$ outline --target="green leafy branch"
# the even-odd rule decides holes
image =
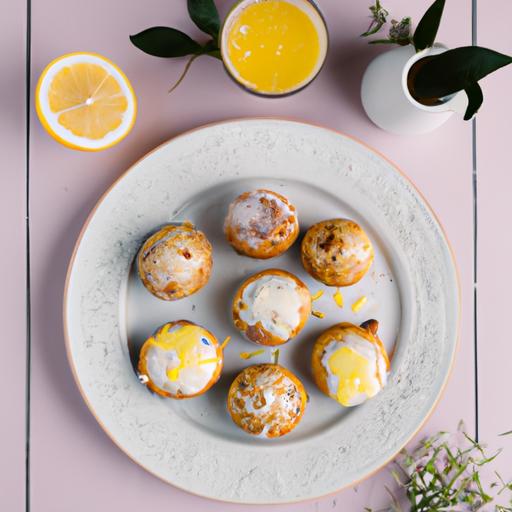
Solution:
[[[130,41],[138,48],[149,55],[165,58],[175,58],[190,56],[182,73],[176,82],[168,92],[171,92],[182,82],[194,60],[202,55],[207,55],[221,60],[220,50],[218,42],[220,26],[220,20],[218,11],[213,0],[187,0],[187,7],[190,18],[199,29],[211,37],[206,43],[200,44],[185,33],[175,28],[159,26],[152,27],[130,37]]]
[[[369,7],[371,14],[371,22],[368,28],[361,36],[362,37],[372,35],[378,32],[382,27],[386,23],[389,12],[382,7],[380,3],[380,0],[376,0],[375,5]]]
[[[495,480],[486,488],[482,482],[481,470],[495,460],[500,451],[492,455],[487,454],[484,447],[465,433],[461,423],[457,434],[439,433],[421,442],[418,448],[412,452],[404,450],[395,462],[395,467],[391,473],[406,501],[408,510],[412,512],[435,512],[459,510],[479,511],[493,502],[495,512],[512,512],[512,482],[505,481],[498,472],[494,472]],[[386,488],[391,498],[391,504],[382,511],[404,512],[398,496]],[[503,500],[508,493],[508,504],[496,504],[496,500]],[[372,512],[372,509],[366,508],[366,512]]]
[[[468,103],[464,117],[465,121],[471,119],[478,111],[483,101],[483,92],[478,82],[487,75],[512,62],[512,57],[502,54],[490,49],[477,46],[469,46],[454,49],[418,60],[410,70],[409,79],[410,92],[417,101],[428,105],[433,100],[441,100],[464,89],[468,98]],[[392,20],[387,38],[370,41],[370,44],[395,44],[402,45],[413,44],[417,52],[430,48],[434,45],[444,9],[446,0],[435,0],[422,17],[415,31],[411,34],[412,25],[410,16],[399,22]],[[375,34],[387,23],[388,11],[381,6],[380,0],[376,0],[375,4],[369,7],[372,21],[369,29],[361,35],[364,37]]]
[[[384,39],[378,39],[370,41],[369,44],[397,44],[401,46],[405,46],[411,44],[412,40],[411,35],[411,17],[406,17],[399,21],[395,20],[391,20],[391,26],[388,33],[388,37]]]

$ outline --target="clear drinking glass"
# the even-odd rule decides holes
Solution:
[[[324,64],[328,48],[329,41],[327,26],[324,18],[319,8],[313,0],[278,0],[294,5],[303,11],[309,18],[316,30],[319,40],[319,53],[317,61],[312,71],[305,79],[289,89],[277,91],[259,90],[251,85],[240,76],[235,66],[230,60],[228,48],[230,31],[234,22],[236,21],[244,9],[253,4],[265,2],[269,0],[238,0],[230,10],[225,19],[219,37],[219,45],[224,66],[229,76],[240,86],[245,90],[253,94],[264,97],[282,97],[291,95],[296,93],[308,86],[319,74]]]

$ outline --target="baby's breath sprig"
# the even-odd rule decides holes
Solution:
[[[387,17],[390,13],[385,9],[384,9],[380,3],[380,0],[376,0],[375,5],[370,6],[369,8],[371,15],[370,14],[371,21],[369,26],[367,30],[360,36],[364,37],[372,35],[378,32],[387,21]]]
[[[406,17],[399,21],[392,19],[387,38],[378,39],[369,41],[370,44],[396,44],[404,46],[412,43],[411,26],[411,17]],[[380,0],[376,0],[374,5],[369,6],[371,23],[367,31],[360,35],[362,37],[366,37],[377,33],[387,23],[388,11],[382,7]]]
[[[418,448],[411,452],[403,450],[395,462],[395,466],[391,473],[397,484],[402,496],[392,493],[388,488],[392,503],[382,511],[404,512],[408,510],[415,512],[469,511],[493,510],[488,506],[492,506],[495,512],[512,512],[512,482],[504,480],[498,472],[494,473],[496,479],[487,486],[482,483],[481,469],[494,461],[501,451],[488,455],[484,447],[464,432],[464,427],[462,422],[456,434],[441,432],[421,442]],[[407,505],[406,510],[402,506],[403,500]],[[366,508],[366,512],[372,512],[372,509]],[[496,503],[506,500],[508,503]]]

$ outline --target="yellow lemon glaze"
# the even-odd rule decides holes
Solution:
[[[178,367],[171,369],[167,370],[167,376],[169,380],[173,382],[178,380],[179,375],[179,371],[180,367]]]
[[[261,93],[283,93],[296,89],[306,82],[314,72],[320,57],[320,42],[317,28],[309,16],[300,8],[285,0],[265,0],[253,3],[244,8],[229,28],[228,39],[228,57],[237,74],[236,79],[249,88]]]
[[[181,370],[187,367],[196,366],[219,361],[215,358],[201,359],[201,354],[197,349],[198,343],[201,343],[201,338],[205,338],[211,342],[204,329],[196,325],[188,325],[172,328],[168,325],[159,332],[157,336],[150,338],[152,345],[159,347],[166,351],[175,350],[180,361],[179,366],[167,370],[166,375],[171,382],[177,381]]]
[[[337,400],[344,406],[350,406],[352,398],[361,393],[367,394],[368,397],[373,397],[380,390],[375,386],[375,382],[371,377],[372,373],[370,367],[369,361],[363,356],[359,354],[350,347],[342,346],[333,353],[329,358],[328,362],[330,371],[338,378]]]
[[[147,386],[150,390],[162,396],[177,399],[193,397],[203,393],[209,389],[218,379],[223,366],[222,350],[213,334],[202,327],[185,320],[180,320],[167,323],[162,326],[143,344],[139,355],[138,370],[141,382]]]
[[[169,326],[162,330],[157,338],[153,343],[158,347],[168,350],[174,349],[180,360],[180,365],[176,368],[167,371],[170,380],[177,380],[179,375],[179,370],[188,366],[194,366],[199,364],[201,355],[196,351],[196,346],[201,337],[205,335],[204,329],[196,325],[186,325],[174,330],[169,330]]]

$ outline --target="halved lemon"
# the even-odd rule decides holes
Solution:
[[[135,121],[137,106],[135,94],[127,77],[113,62],[98,54],[80,52],[61,56],[50,63],[41,74],[36,89],[35,98],[37,114],[43,126],[53,138],[70,148],[88,151],[99,151],[115,145],[129,133]]]

